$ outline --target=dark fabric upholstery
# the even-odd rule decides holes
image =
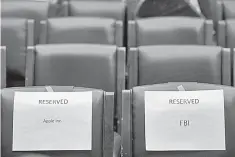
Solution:
[[[138,87],[133,88],[133,95],[132,99],[133,103],[132,112],[132,129],[133,135],[132,133],[133,141],[133,156],[136,157],[180,157],[184,156],[191,157],[234,157],[235,155],[235,120],[234,122],[235,114],[235,89],[231,87],[226,86],[206,84],[190,83],[168,83],[164,84],[154,85]],[[147,152],[145,148],[145,118],[144,95],[144,91],[178,91],[177,86],[183,85],[186,91],[205,90],[216,90],[221,89],[224,91],[225,103],[225,114],[226,136],[226,151],[188,151],[154,152]]]
[[[147,45],[178,44],[187,45],[189,44],[204,45],[204,34],[205,28],[203,19],[196,18],[176,17],[168,17],[166,18],[162,17],[158,17],[160,18],[155,18],[141,19],[136,21],[137,23],[137,31],[136,29],[137,37],[137,45]]]
[[[93,98],[92,121],[93,119],[92,126],[92,151],[56,151],[22,152],[12,152],[12,140],[13,130],[12,125],[13,127],[14,94],[16,91],[25,92],[46,92],[46,87],[28,87],[24,88],[7,88],[2,90],[1,100],[2,108],[1,114],[2,116],[1,122],[2,130],[2,142],[1,146],[2,152],[2,156],[7,157],[64,157],[89,157],[94,156],[94,152],[97,157],[102,157],[103,151],[103,136],[104,132],[103,131],[104,97],[104,91],[100,90],[81,88],[65,87],[53,87],[55,92],[74,92],[89,91],[93,91]],[[77,123],[73,125],[78,125]]]

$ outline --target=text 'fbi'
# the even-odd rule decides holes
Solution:
[[[190,126],[190,121],[188,120],[180,120],[180,126],[184,126],[185,127]]]

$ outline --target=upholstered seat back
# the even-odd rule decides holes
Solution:
[[[185,83],[170,83],[154,85],[142,86],[133,88],[131,91],[127,91],[123,92],[123,115],[122,136],[123,152],[124,156],[145,157],[180,157],[184,156],[193,157],[200,157],[204,156],[209,157],[233,157],[235,154],[235,145],[234,141],[235,135],[234,131],[235,129],[235,120],[234,122],[235,114],[235,89],[232,87],[218,85],[195,83]],[[225,109],[224,107],[225,115],[225,121],[226,143],[226,150],[216,151],[169,151],[146,151],[145,128],[145,95],[145,91],[178,91],[177,87],[182,85],[186,91],[214,90],[224,90]]]
[[[2,4],[2,8],[1,13],[2,17],[15,17],[20,18],[31,19],[35,20],[35,34],[34,39],[35,37],[35,43],[37,43],[39,42],[40,30],[40,22],[41,20],[45,20],[49,17],[54,17],[56,13],[56,11],[51,10],[53,7],[50,8],[50,2],[46,1],[34,1],[22,0],[18,0],[16,1],[3,1]]]
[[[184,45],[210,45],[213,43],[212,39],[212,35],[213,31],[212,22],[206,21],[203,19],[198,18],[178,17],[152,17],[154,18],[138,19],[135,21],[129,21],[129,28],[128,26],[129,32],[129,47],[141,46],[148,45],[167,45],[171,44]]]
[[[16,74],[21,76],[25,76],[25,64],[26,60],[27,46],[32,46],[29,40],[33,40],[33,38],[30,38],[29,31],[30,28],[27,27],[29,27],[27,19],[17,18],[2,18],[1,21],[2,25],[1,26],[1,44],[2,46],[6,46],[7,50],[7,60],[6,62],[8,71]],[[33,24],[32,20],[30,24]]]
[[[1,122],[2,126],[2,142],[1,146],[2,152],[2,156],[7,157],[15,156],[24,157],[39,157],[37,156],[44,157],[78,157],[76,156],[83,157],[101,157],[105,154],[110,156],[113,154],[106,154],[112,152],[113,140],[113,131],[111,130],[113,122],[112,123],[113,114],[112,116],[113,100],[113,94],[109,95],[110,97],[109,99],[105,92],[101,90],[91,89],[86,88],[63,86],[52,86],[53,92],[73,92],[92,91],[92,151],[81,151],[77,150],[69,151],[42,151],[26,152],[28,151],[20,152],[12,152],[13,126],[14,99],[15,92],[47,92],[46,87],[30,87],[6,88],[2,90],[1,94],[1,100],[2,108],[1,112],[2,118]],[[108,136],[110,140],[106,140],[107,139]],[[80,125],[78,124],[72,124],[75,125]],[[105,118],[105,123],[103,122]],[[106,127],[104,130],[104,125]]]
[[[124,3],[120,1],[84,1],[70,0],[69,5],[69,16],[80,16],[87,17],[85,16],[92,17],[102,17],[111,18],[117,20],[123,21],[125,16],[125,3]]]
[[[68,17],[64,18],[54,18],[48,19],[46,23],[42,26],[42,32],[40,42],[42,44],[46,44],[73,43],[85,43],[96,44],[117,45],[122,46],[122,25],[120,30],[118,26],[117,27],[118,23],[115,20],[107,18],[82,17]]]
[[[135,86],[155,84],[171,82],[195,82],[217,84],[222,84],[231,85],[231,68],[230,51],[223,49],[219,47],[205,46],[189,46],[169,45],[167,46],[142,46],[137,49],[131,50],[129,54],[130,56],[130,69],[129,74],[130,82],[130,88]]]

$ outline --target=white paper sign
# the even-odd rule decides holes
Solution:
[[[166,151],[211,150],[226,150],[225,141],[225,131],[224,108],[224,96],[222,90],[214,90],[212,91],[145,91],[145,127],[146,149],[148,151]]]
[[[91,91],[87,92],[16,92],[14,100],[13,125],[13,151],[31,151],[54,150],[91,150],[92,142],[92,92]]]

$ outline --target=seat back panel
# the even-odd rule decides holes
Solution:
[[[188,45],[193,44],[200,45],[204,45],[205,41],[204,40],[204,29],[205,31],[204,25],[204,21],[203,19],[191,18],[183,18],[179,17],[175,18],[171,17],[163,17],[165,18],[158,17],[160,18],[156,17],[154,18],[150,18],[137,20],[136,32],[137,34],[137,44],[138,46],[145,45],[165,45],[172,44],[179,45],[177,44],[184,45]]]
[[[235,155],[235,145],[234,141],[235,135],[234,131],[235,129],[235,120],[234,122],[235,114],[233,111],[235,110],[235,89],[231,87],[226,86],[206,84],[190,83],[165,83],[167,84],[153,85],[138,87],[133,88],[133,92],[132,101],[133,104],[132,109],[132,129],[133,135],[132,133],[133,141],[132,145],[133,151],[133,155],[136,157],[143,157],[141,156],[150,157],[183,157],[181,156],[198,157],[204,156],[211,157],[231,157]],[[145,144],[145,120],[144,91],[178,91],[177,86],[183,85],[186,91],[209,90],[218,90],[222,89],[224,91],[225,105],[225,114],[226,136],[226,151],[177,151],[163,152],[165,151],[159,152],[150,152],[146,151]]]
[[[174,82],[198,82],[203,83],[222,84],[222,55],[220,47],[184,46],[144,46],[139,48],[138,71],[138,85],[145,85],[161,83]]]
[[[35,72],[34,77],[35,75],[34,85],[51,85],[74,86],[78,86],[92,88],[102,89],[106,91],[114,92],[116,84],[116,46],[87,45],[77,45],[73,44],[63,45],[55,45],[40,45],[36,46]]]
[[[13,152],[12,149],[13,121],[14,99],[14,94],[16,91],[21,92],[47,92],[45,87],[29,87],[25,88],[8,88],[2,90],[1,103],[2,101],[2,155],[6,157],[11,156],[28,156],[33,157],[31,156],[40,157],[78,157],[76,156],[87,157],[96,156],[101,157],[103,153],[103,119],[104,113],[103,109],[104,103],[104,93],[102,90],[98,90],[81,88],[72,88],[69,92],[92,91],[92,101],[93,99],[92,106],[93,104],[92,111],[92,151],[53,151],[19,152]],[[64,91],[68,92],[68,87],[57,87],[56,90],[59,91]]]

